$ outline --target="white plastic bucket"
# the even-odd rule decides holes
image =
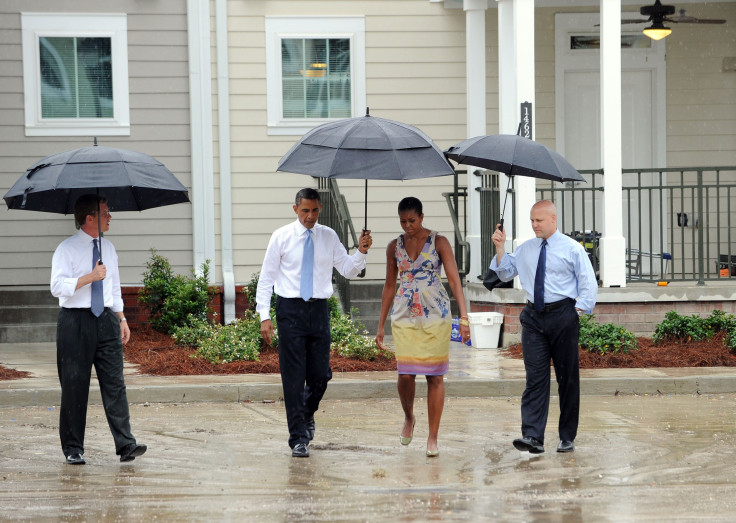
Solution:
[[[484,349],[499,348],[500,329],[503,322],[503,314],[495,312],[479,312],[475,313],[468,313],[470,328],[472,347],[479,349]]]

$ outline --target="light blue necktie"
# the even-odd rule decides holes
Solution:
[[[307,232],[307,236],[304,245],[301,273],[300,290],[302,299],[306,301],[312,297],[313,293],[313,277],[314,255],[314,246],[312,238],[312,231],[308,229]]]
[[[103,282],[99,280],[97,281],[93,281],[91,285],[91,311],[97,318],[103,313],[104,309]],[[95,268],[100,257],[100,252],[98,248],[98,239],[93,239],[93,255],[92,268]]]

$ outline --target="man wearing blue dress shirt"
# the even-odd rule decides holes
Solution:
[[[315,189],[307,188],[297,192],[293,209],[298,219],[276,230],[269,241],[259,278],[256,295],[256,308],[261,320],[261,335],[267,344],[271,343],[275,331],[269,314],[272,294],[277,294],[276,315],[279,338],[279,361],[290,442],[293,457],[309,457],[309,442],[313,439],[315,431],[314,414],[332,376],[329,362],[331,341],[330,314],[327,299],[333,295],[332,276],[333,267],[347,278],[355,277],[365,267],[367,251],[373,243],[369,231],[363,231],[358,251],[349,256],[335,231],[317,222],[322,207],[319,194]]]
[[[544,434],[548,416],[550,389],[550,359],[554,365],[561,410],[558,427],[560,441],[557,452],[572,452],[578,427],[580,398],[579,375],[579,314],[592,314],[597,295],[597,282],[593,268],[582,245],[557,231],[557,212],[553,202],[542,200],[533,205],[530,215],[536,238],[524,242],[512,253],[505,253],[506,231],[498,226],[492,237],[497,252],[489,267],[505,282],[518,275],[528,301],[521,313],[523,359],[526,372],[526,387],[522,397],[521,413],[522,421],[522,437],[514,440],[514,448],[536,454],[544,452]]]

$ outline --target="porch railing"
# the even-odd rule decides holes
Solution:
[[[623,212],[627,281],[696,281],[700,284],[721,278],[736,278],[736,234],[733,213],[736,209],[736,167],[727,166],[623,170]],[[599,240],[602,227],[604,172],[600,170],[581,171],[588,184],[567,182],[563,184],[537,181],[537,197],[554,201],[558,208],[558,229],[584,244],[596,271],[599,267]],[[484,170],[482,176],[481,201],[491,199],[490,207],[499,200],[498,175]],[[492,255],[491,228],[482,226],[482,263],[487,267]],[[490,223],[497,223],[497,214],[492,214]],[[513,203],[513,185],[509,197]]]
[[[317,178],[322,208],[319,222],[335,230],[342,243],[349,251],[358,248],[358,237],[355,231],[345,198],[341,193],[337,183],[334,179],[326,178]],[[351,309],[350,285],[349,280],[341,275],[338,271],[333,269],[333,281],[336,286],[344,312],[349,313]],[[365,277],[365,269],[358,276]]]

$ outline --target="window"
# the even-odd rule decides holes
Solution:
[[[22,18],[26,136],[130,135],[127,65],[127,23],[125,14],[82,15],[23,13]]]
[[[364,21],[362,17],[266,17],[267,86],[269,134],[303,134],[316,125],[334,119],[350,117],[362,114],[365,109],[365,78]]]

